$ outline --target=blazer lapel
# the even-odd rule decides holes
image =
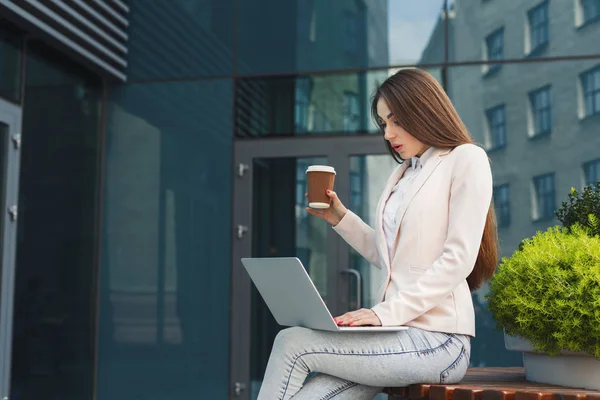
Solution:
[[[375,224],[376,233],[378,249],[383,258],[388,271],[391,269],[391,261],[390,259],[384,232],[383,227],[383,210],[392,190],[409,166],[409,162],[404,162],[398,167],[393,172],[388,180],[377,206],[376,213],[376,220]]]
[[[442,160],[444,156],[448,154],[451,151],[447,149],[436,149],[426,161],[421,170],[406,192],[399,207],[397,216],[398,226],[401,225],[407,210],[413,199],[428,179]]]

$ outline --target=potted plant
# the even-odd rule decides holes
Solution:
[[[488,296],[489,308],[499,327],[504,330],[507,350],[522,351],[526,377],[530,381],[596,390],[600,390],[600,309],[600,181],[595,188],[591,186],[585,188],[582,195],[573,189],[569,197],[569,203],[563,203],[556,215],[563,225],[552,227],[543,232],[538,232],[533,238],[525,239],[513,255],[502,260],[491,282]]]

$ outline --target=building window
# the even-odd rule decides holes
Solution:
[[[552,129],[551,104],[551,86],[547,86],[529,93],[531,122],[530,127],[530,137],[534,137],[549,134]]]
[[[344,131],[350,133],[357,132],[360,128],[360,111],[358,95],[356,93],[348,92],[344,92]]]
[[[503,104],[487,110],[486,112],[487,120],[487,146],[488,150],[494,150],[505,147],[506,143],[506,126],[505,105]]]
[[[540,49],[547,44],[549,40],[548,17],[548,2],[544,0],[544,2],[529,10],[528,13],[529,42],[526,49],[528,54],[535,54]]]
[[[555,191],[554,176],[553,172],[548,174],[541,175],[533,178],[534,187],[533,208],[533,220],[541,220],[552,219],[556,208],[555,199]]]
[[[504,59],[504,27],[498,29],[486,37],[485,44],[485,59],[488,61],[496,61]],[[492,64],[484,67],[484,73],[491,73],[498,70],[501,66],[501,64]]]
[[[307,182],[306,171],[309,166],[309,162],[305,161],[306,159],[297,159],[296,166],[296,205],[303,205],[306,203],[306,199],[305,195],[307,192]]]
[[[590,161],[583,164],[585,183],[586,186],[591,185],[595,185],[597,181],[600,181],[600,159],[595,159],[597,160]]]
[[[332,121],[328,118],[322,110],[314,105],[309,106],[309,110],[310,132],[319,132],[321,133],[326,132],[331,132],[333,129],[333,125]]]
[[[592,22],[600,20],[600,0],[578,0],[579,6],[579,10],[577,10],[578,16],[578,21],[577,25],[580,26],[585,25]]]
[[[363,192],[361,189],[363,186],[364,175],[362,170],[355,171],[350,170],[350,188],[351,186],[350,195],[350,203],[357,211],[362,205],[362,200]]]
[[[581,82],[583,104],[582,111],[583,111],[582,116],[587,117],[598,114],[600,114],[600,64],[592,69],[582,73],[580,76]]]
[[[310,82],[308,78],[305,77],[296,79],[295,94],[295,111],[294,115],[295,129],[298,134],[306,133],[308,130],[308,120],[310,96]]]
[[[493,192],[495,210],[497,219],[497,223],[499,228],[508,227],[511,221],[510,206],[510,189],[509,184],[504,184],[495,187]]]
[[[364,215],[365,212],[368,211],[368,204],[366,204],[364,196],[365,192],[367,165],[367,157],[363,156],[354,156],[350,158],[350,192],[349,207],[360,215]]]

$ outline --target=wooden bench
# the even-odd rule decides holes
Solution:
[[[385,388],[384,393],[388,394],[388,400],[408,399],[431,400],[600,400],[600,391],[592,391],[532,383],[525,380],[523,368],[470,368],[465,377],[459,384],[445,385],[437,385],[419,384],[404,388]]]

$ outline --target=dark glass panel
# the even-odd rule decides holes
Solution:
[[[89,76],[39,43],[29,42],[24,99],[15,290],[11,399],[87,399],[92,397],[96,323],[96,273],[98,233],[98,200],[100,147],[99,126],[103,91],[98,79]]]
[[[229,328],[231,233],[230,229],[232,164],[232,80],[205,80],[184,82],[131,84],[111,89],[108,114],[104,204],[99,353],[98,400],[119,400],[163,398],[174,400],[226,398],[228,391]]]
[[[248,78],[238,80],[236,87],[236,136],[244,137],[310,135],[333,135],[378,134],[379,132],[371,117],[371,98],[378,85],[398,70],[396,69],[383,69],[350,73],[318,74],[289,77]],[[441,69],[432,69],[428,71],[441,81]]]
[[[0,98],[4,98],[13,102],[20,102],[20,97],[22,61],[22,40],[18,35],[6,30],[2,27],[0,30]],[[0,24],[4,25],[4,21],[0,20]]]
[[[144,80],[184,79],[206,76],[224,76],[233,74],[234,11],[233,10],[234,0],[131,0],[128,5],[131,9],[128,46],[129,52],[129,66],[127,72],[129,81]]]
[[[268,0],[246,0],[238,2],[237,51],[237,71],[241,74],[273,74],[311,71],[352,69],[393,65],[436,64],[444,61],[445,47],[445,21],[442,13],[444,0],[433,0],[418,2],[410,0],[366,0],[362,1],[348,0],[300,0],[290,1]]]

